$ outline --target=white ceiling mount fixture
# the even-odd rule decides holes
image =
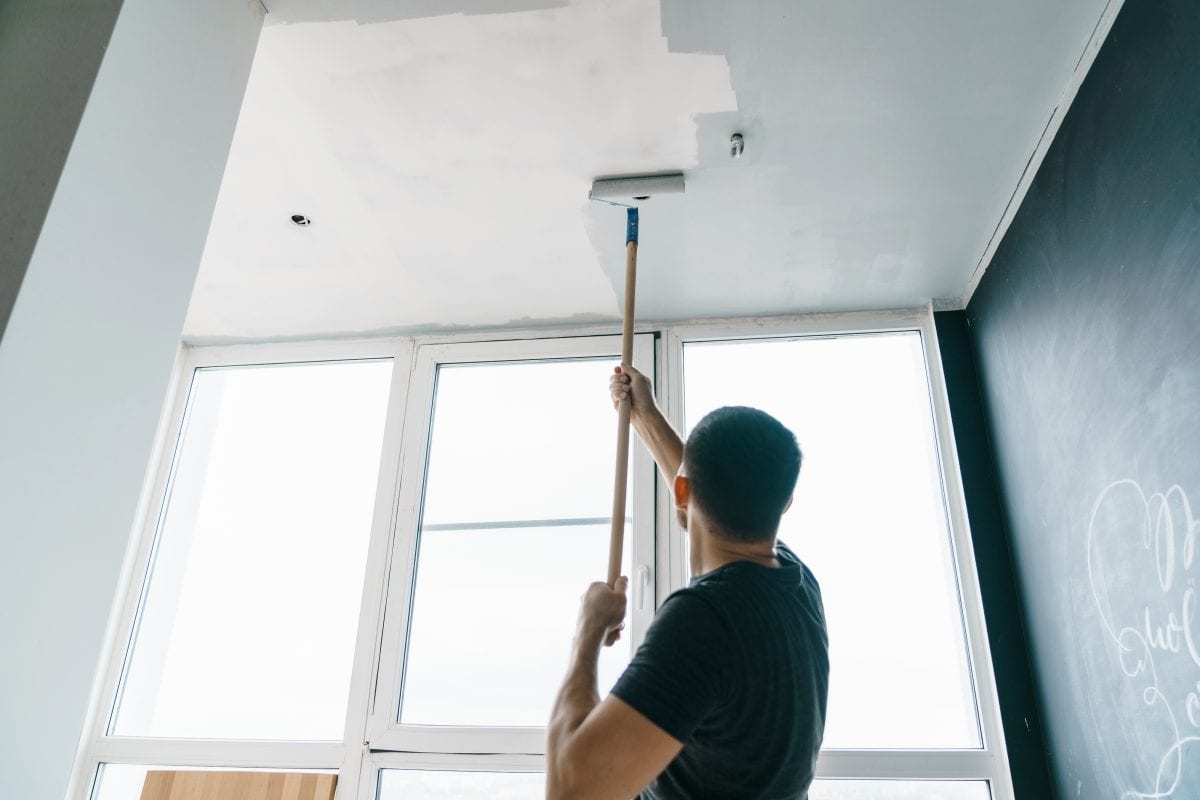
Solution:
[[[1104,0],[1020,0],[998,5],[843,4],[765,0],[751,12],[726,0],[272,0],[184,332],[189,341],[282,339],[616,320],[624,241],[622,216],[586,199],[593,177],[684,170],[687,195],[657,199],[642,213],[639,317],[662,320],[921,306],[933,298],[962,296],[1037,142],[1104,7]],[[279,207],[302,208],[321,223],[289,236],[277,221]],[[734,130],[754,145],[731,159]]]

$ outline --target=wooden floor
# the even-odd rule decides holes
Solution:
[[[147,773],[140,800],[332,800],[338,776],[331,774],[271,772],[169,771],[155,770]]]

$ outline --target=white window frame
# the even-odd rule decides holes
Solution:
[[[139,507],[142,517],[124,562],[115,621],[110,624],[100,674],[68,793],[68,800],[87,800],[93,791],[99,769],[103,764],[141,764],[173,767],[338,770],[340,794],[344,785],[353,797],[359,774],[373,663],[386,556],[377,521],[391,510],[387,493],[393,484],[400,445],[400,421],[406,404],[413,345],[411,338],[330,342],[253,344],[183,349],[176,368]],[[309,363],[393,358],[392,374],[358,628],[343,740],[327,742],[158,738],[114,736],[108,733],[115,716],[124,666],[131,649],[145,587],[149,581],[157,535],[167,499],[169,479],[182,442],[182,430],[195,371],[202,368]]]
[[[508,753],[496,754],[475,754],[468,759],[450,754],[436,753],[376,752],[366,751],[363,758],[358,793],[353,800],[376,800],[380,774],[385,770],[405,770],[468,772],[498,772],[541,773],[545,771],[545,755]],[[344,800],[349,800],[353,797],[347,794]],[[343,800],[340,794],[338,800]]]
[[[99,765],[124,763],[161,766],[339,770],[338,800],[372,800],[380,769],[446,769],[456,771],[543,771],[542,733],[539,729],[461,730],[432,736],[428,726],[402,726],[393,722],[401,638],[384,631],[385,618],[408,620],[401,601],[411,595],[413,546],[423,480],[424,452],[428,445],[434,367],[471,352],[471,360],[509,361],[616,354],[612,325],[579,328],[183,348],[168,396],[139,510],[140,521],[126,557],[118,596],[68,798],[87,800]],[[186,740],[111,736],[107,734],[150,560],[194,370],[201,367],[294,363],[392,357],[393,369],[344,736],[341,742]],[[969,750],[826,750],[818,759],[818,779],[988,780],[993,800],[1014,800],[991,659],[932,310],[925,309],[638,325],[638,332],[658,334],[657,341],[639,340],[635,364],[655,363],[658,399],[675,425],[683,423],[682,356],[685,342],[759,338],[791,338],[915,330],[921,335],[932,408],[937,449],[983,747]],[[657,477],[652,508],[633,508],[636,529],[653,526],[657,534],[640,539],[639,550],[631,554],[633,568],[648,567],[657,604],[688,580],[682,532],[676,523],[665,482]],[[635,481],[655,471],[644,448],[635,446]],[[654,611],[645,607],[635,614],[633,636],[639,640]]]
[[[736,320],[675,325],[664,331],[663,382],[666,389],[668,418],[681,431],[684,423],[683,352],[685,344],[708,341],[794,339],[858,334],[913,332],[919,333],[929,393],[942,495],[950,531],[952,555],[964,627],[964,639],[975,698],[982,747],[970,749],[823,749],[818,759],[816,779],[988,780],[992,800],[1015,800],[977,572],[937,336],[931,308],[917,310],[875,313],[863,312],[809,316],[795,319]],[[666,539],[676,547],[682,547],[681,537],[673,532]]]
[[[619,363],[621,342],[619,335],[494,342],[419,345],[412,373],[401,474],[394,526],[395,531],[376,696],[368,730],[368,743],[372,750],[411,751],[470,754],[499,753],[541,754],[544,750],[545,728],[495,728],[401,724],[396,721],[402,690],[402,674],[414,586],[422,496],[434,407],[436,374],[439,366],[478,363],[517,363],[546,360],[608,357]],[[654,490],[633,493],[632,520],[628,542],[631,568],[631,643],[638,644],[654,614]],[[654,487],[654,465],[644,448],[631,448],[634,486]],[[654,352],[653,337],[645,333],[635,339],[634,362],[653,376]],[[603,579],[603,565],[597,565],[597,579]]]

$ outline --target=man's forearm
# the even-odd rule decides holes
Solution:
[[[581,627],[576,637],[567,676],[557,696],[547,730],[547,753],[546,762],[548,787],[552,790],[549,796],[558,796],[557,791],[570,784],[570,775],[566,773],[568,762],[567,756],[572,736],[599,702],[597,682],[597,662],[605,631]]]
[[[656,406],[634,416],[632,423],[639,437],[651,453],[669,486],[678,472],[682,459],[684,443],[682,439],[659,409]]]

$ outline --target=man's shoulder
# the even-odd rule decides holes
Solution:
[[[670,594],[659,608],[656,617],[668,618],[685,616],[694,617],[720,616],[721,608],[719,597],[722,591],[719,582],[708,582],[696,581],[686,587],[678,589]]]

